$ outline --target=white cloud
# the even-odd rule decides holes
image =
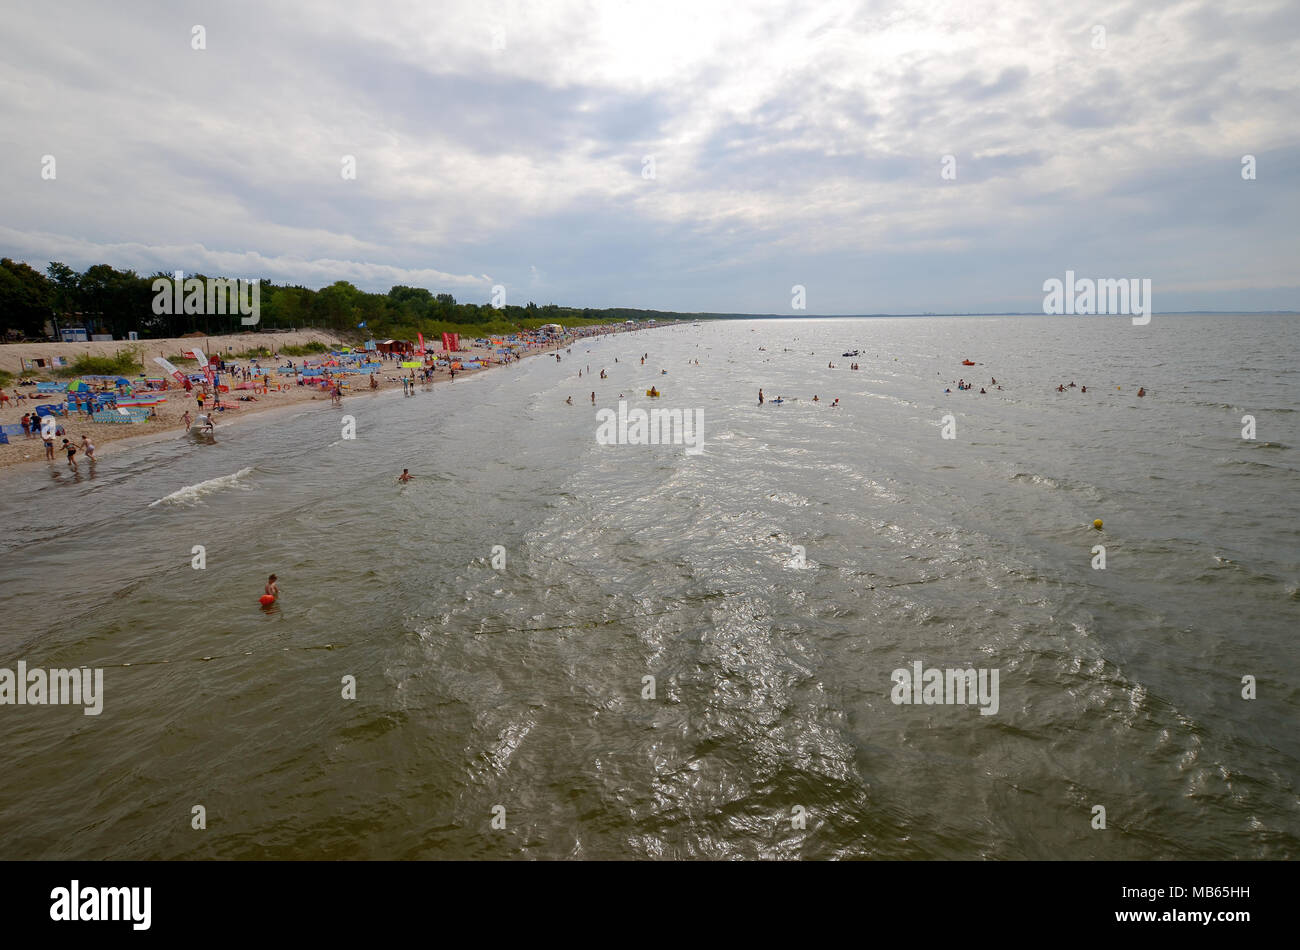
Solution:
[[[1205,285],[1285,285],[1294,281],[1214,252],[1215,233],[1194,211],[1204,192],[1285,259],[1298,245],[1283,212],[1296,203],[1294,106],[1300,73],[1295,52],[1297,13],[1281,3],[1238,4],[1227,19],[1209,2],[1081,8],[1068,0],[931,3],[472,2],[392,2],[377,16],[342,0],[293,7],[235,3],[194,13],[163,5],[123,11],[83,1],[58,20],[33,7],[14,9],[0,44],[0,173],[10,184],[0,202],[0,251],[40,263],[49,258],[168,270],[176,266],[257,266],[295,280],[471,286],[486,272],[520,283],[546,271],[548,291],[580,293],[596,259],[624,269],[621,285],[647,293],[643,305],[719,306],[715,300],[656,299],[656,273],[627,248],[674,235],[654,259],[680,273],[707,273],[710,261],[724,262],[729,281],[763,281],[772,258],[911,253],[918,274],[937,256],[1000,252],[1005,284],[1021,282],[1020,259],[1052,251],[1082,253],[1107,222],[1143,220],[1163,234],[1159,249],[1130,230],[1111,230],[1117,244],[1150,257],[1145,267],[1233,267]],[[1241,192],[1235,163],[1244,152],[1265,156],[1254,192]],[[196,17],[208,28],[208,49],[190,50],[189,29]],[[58,181],[40,181],[39,159],[48,152],[59,159]],[[921,298],[936,285],[916,277],[895,299]],[[940,180],[940,156],[957,155],[958,180]],[[1106,50],[1091,48],[1093,24],[1106,25]],[[356,156],[356,180],[338,174],[343,155]],[[655,180],[640,177],[645,153],[656,156]],[[505,49],[492,49],[493,28],[504,30]],[[852,310],[854,290],[847,290],[836,305]]]

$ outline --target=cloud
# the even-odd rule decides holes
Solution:
[[[319,284],[345,279],[374,290],[401,283],[486,294],[491,282],[540,287],[558,304],[771,311],[788,306],[787,270],[819,284],[809,304],[833,312],[996,308],[1078,259],[1108,260],[1185,291],[1189,308],[1209,286],[1295,307],[1296,181],[1297,8],[1268,0],[1237,4],[1229,17],[1211,2],[1151,5],[1133,0],[1089,12],[1065,0],[950,3],[632,3],[390,2],[378,16],[342,0],[268,6],[240,0],[217,7],[183,8],[157,1],[120,9],[73,1],[57,19],[33,7],[13,9],[0,42],[1,252],[42,266],[49,259],[167,271],[222,269]],[[1239,158],[1261,155],[1259,178],[1242,181]],[[195,18],[206,28],[206,50],[190,46]],[[57,179],[39,177],[44,154],[57,157]],[[941,178],[943,156],[955,155],[957,178]],[[1094,26],[1105,27],[1105,49],[1093,48]],[[654,156],[655,177],[642,177],[643,157]],[[346,156],[355,160],[355,179],[340,174]]]

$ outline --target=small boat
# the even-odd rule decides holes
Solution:
[[[972,361],[967,360],[963,360],[961,365],[968,366],[973,366],[977,364]]]
[[[783,397],[768,401],[773,405],[781,405],[784,401]]]
[[[858,350],[853,350],[842,354],[843,357],[856,357],[860,355]]]
[[[652,389],[650,390],[646,390],[645,393],[647,397],[655,398],[659,398],[662,394],[656,390]]]

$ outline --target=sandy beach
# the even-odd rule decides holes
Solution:
[[[245,365],[248,361],[235,355],[262,346],[278,349],[318,342],[333,347],[345,345],[337,337],[323,331],[307,330],[287,333],[149,340],[132,343],[121,341],[66,344],[54,343],[11,344],[0,347],[0,366],[18,373],[24,359],[62,357],[70,361],[81,355],[112,356],[129,347],[141,347],[151,377],[162,372],[152,361],[155,356],[172,357],[197,345],[208,355],[229,355]],[[198,413],[197,391],[187,392],[170,379],[164,401],[155,407],[155,416],[144,422],[121,424],[95,422],[82,413],[60,418],[68,438],[79,445],[84,434],[94,446],[97,461],[112,456],[112,444],[123,440],[147,438],[185,430],[184,414],[188,411],[192,420]],[[267,393],[233,389],[222,395],[222,409],[212,414],[217,429],[245,417],[268,410],[330,400],[330,395],[317,387],[286,384],[272,375],[272,385]],[[21,434],[9,436],[9,444],[0,444],[0,471],[26,465],[67,465],[64,455],[57,450],[53,464],[45,459],[43,442],[37,435],[26,438]],[[24,413],[33,412],[38,405],[64,403],[66,394],[37,395],[34,387],[19,387],[14,383],[4,389],[11,400],[0,409],[0,425],[18,425]],[[356,375],[342,378],[345,400],[401,388],[401,375],[411,372],[388,360],[376,375],[378,387],[371,390],[368,377]],[[493,348],[463,345],[456,358],[463,361],[492,358]],[[270,370],[290,359],[300,366],[305,357],[261,357],[261,365]],[[434,373],[433,385],[452,381],[445,366]],[[474,375],[498,366],[457,371],[457,377]],[[543,352],[543,347],[533,346],[520,353],[520,358]],[[23,375],[42,380],[50,378],[48,374],[27,372]],[[78,464],[88,464],[82,453],[77,453]],[[239,396],[252,396],[251,401],[239,401]],[[55,440],[57,449],[64,435]],[[318,353],[306,359],[320,358]]]

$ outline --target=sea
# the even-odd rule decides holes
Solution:
[[[0,668],[103,670],[98,716],[74,704],[0,704],[0,857],[8,859],[1294,859],[1300,856],[1300,368],[1300,317],[1277,314],[1156,314],[1145,327],[1111,315],[719,320],[610,335],[449,383],[219,421],[212,440],[176,435],[101,446],[95,468],[38,463],[0,474]],[[625,417],[656,408],[699,420],[696,444],[599,435],[622,401]],[[258,602],[272,572],[282,593],[269,609]]]

